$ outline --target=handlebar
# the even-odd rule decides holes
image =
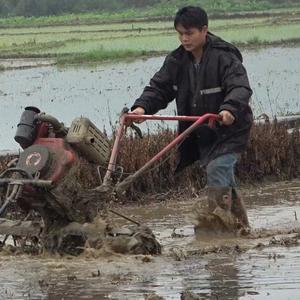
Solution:
[[[127,112],[129,113],[125,113],[121,116],[125,118],[125,120],[130,120],[134,121],[139,120],[171,120],[184,121],[188,121],[193,122],[198,121],[201,123],[207,121],[214,121],[221,120],[220,116],[216,114],[208,113],[201,116],[178,116],[158,115],[139,115],[132,113]]]
[[[191,126],[184,131],[154,157],[139,171],[137,176],[156,161],[163,155],[178,144],[190,134],[194,130],[201,124],[208,121],[208,126],[212,127],[217,120],[221,120],[220,115],[208,113],[201,116],[177,116],[155,115],[140,115],[134,114],[129,112],[128,108],[124,108],[121,115],[120,120],[120,126],[117,132],[111,155],[109,162],[107,171],[103,181],[103,186],[108,186],[109,184],[112,172],[115,170],[117,157],[119,151],[120,145],[120,141],[126,126],[130,126],[130,122],[128,120],[134,121],[135,120],[167,120],[188,121],[192,122]],[[128,183],[124,183],[125,185]]]

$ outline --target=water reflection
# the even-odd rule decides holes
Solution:
[[[210,299],[230,299],[235,300],[239,299],[240,294],[239,291],[239,272],[236,266],[235,262],[235,258],[233,256],[229,256],[225,258],[210,259],[206,267],[206,268],[210,274],[209,283],[211,292],[210,295]]]
[[[56,67],[43,67],[31,69],[6,71],[0,73],[0,108],[1,116],[0,149],[15,149],[19,146],[14,142],[13,138],[20,115],[24,107],[31,105],[36,106],[69,125],[74,118],[83,115],[88,117],[101,129],[105,128],[109,133],[117,120],[117,115],[125,105],[130,106],[134,100],[141,94],[143,88],[163,62],[163,56],[127,63],[107,64],[100,66],[95,66],[60,69]],[[269,48],[256,51],[243,51],[244,60],[254,92],[252,104],[256,115],[265,112],[271,115],[289,112],[299,112],[299,97],[300,85],[299,78],[300,62],[299,58],[300,48]],[[175,107],[173,102],[165,112],[173,115]]]

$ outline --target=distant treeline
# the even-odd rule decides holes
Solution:
[[[170,12],[173,14],[177,8],[190,4],[193,5],[201,5],[210,12],[221,12],[259,10],[265,10],[265,9],[285,7],[287,8],[299,5],[299,0],[213,0],[129,0],[0,0],[0,17],[23,16],[27,17],[36,16],[43,16],[84,13],[89,12],[119,12],[129,10],[133,10],[142,9],[148,7],[154,8],[158,15],[164,11]]]
[[[9,16],[36,16],[59,15],[69,13],[78,13],[96,11],[118,11],[130,8],[145,7],[149,5],[157,4],[160,0],[88,0],[0,0],[0,16],[4,17]]]

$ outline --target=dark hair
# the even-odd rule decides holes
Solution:
[[[178,25],[182,25],[183,27],[187,29],[193,27],[195,27],[201,30],[204,25],[208,26],[208,19],[207,14],[203,8],[199,7],[191,6],[188,6],[181,8],[176,14],[174,21],[174,24],[175,30]]]

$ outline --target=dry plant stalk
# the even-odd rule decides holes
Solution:
[[[256,182],[266,178],[277,180],[282,180],[296,178],[300,173],[300,133],[299,128],[289,133],[286,126],[274,123],[272,124],[257,124],[252,127],[249,144],[246,150],[242,155],[241,159],[237,166],[237,176],[240,183],[246,183]],[[176,166],[177,158],[176,151],[172,151],[166,159],[162,159],[164,162],[148,172],[133,184],[130,191],[128,192],[128,196],[141,193],[146,193],[151,194],[165,192],[171,189],[177,191],[185,189],[189,191],[201,189],[205,184],[205,172],[194,166],[187,168],[178,178],[174,177],[174,171]],[[128,174],[133,173],[140,168],[157,153],[168,143],[172,141],[176,135],[176,131],[168,128],[159,127],[156,133],[147,132],[142,140],[132,133],[128,134],[122,141],[121,150],[119,157],[118,164],[124,168],[124,173],[123,178]],[[0,158],[0,171],[4,170],[7,162],[11,159],[8,157]]]

